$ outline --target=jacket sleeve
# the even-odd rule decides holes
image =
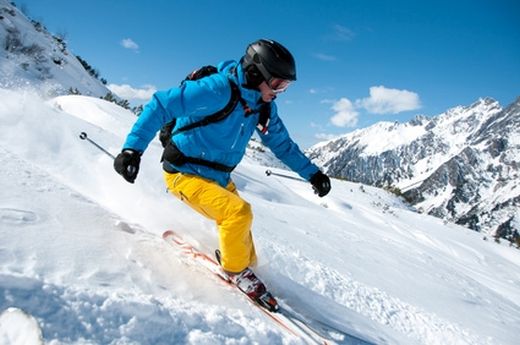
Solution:
[[[185,117],[201,117],[210,115],[220,110],[228,103],[231,96],[231,90],[226,76],[216,74],[211,76],[194,81],[185,81],[180,86],[164,91],[159,91],[154,94],[150,102],[146,105],[130,131],[123,146],[124,149],[133,149],[139,152],[144,152],[159,130],[167,123],[176,118]]]
[[[268,132],[265,134],[259,133],[263,143],[274,153],[276,157],[306,180],[310,180],[311,176],[320,169],[310,161],[303,153],[295,142],[291,138],[285,126],[277,113],[277,108],[274,102],[272,104],[270,122],[268,128]]]

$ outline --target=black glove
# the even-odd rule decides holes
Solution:
[[[135,180],[139,171],[140,159],[141,154],[135,150],[129,149],[125,149],[119,154],[118,154],[114,161],[114,169],[127,181],[133,184]]]
[[[310,183],[312,184],[315,194],[316,194],[320,197],[322,197],[328,194],[331,188],[331,185],[329,177],[321,172],[322,171],[317,171],[310,179]]]

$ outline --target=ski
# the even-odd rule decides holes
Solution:
[[[311,344],[332,344],[328,337],[321,333],[326,330],[319,331],[310,325],[310,321],[296,313],[289,308],[280,306],[276,311],[270,311],[257,302],[251,299],[235,285],[233,284],[222,270],[218,262],[211,256],[201,251],[191,244],[186,241],[181,235],[171,230],[164,232],[162,236],[165,241],[174,247],[190,261],[188,262],[203,268],[208,272],[217,277],[220,282],[245,296],[248,301],[282,330],[286,332]]]

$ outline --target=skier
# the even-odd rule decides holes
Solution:
[[[176,125],[167,140],[163,158],[164,176],[168,191],[203,215],[217,222],[220,249],[215,252],[223,270],[234,284],[251,298],[262,304],[276,303],[263,284],[251,269],[256,263],[256,255],[251,230],[253,216],[250,204],[240,197],[230,176],[231,172],[244,156],[247,144],[256,128],[262,141],[285,164],[311,183],[316,194],[323,198],[331,189],[330,179],[304,155],[290,137],[278,114],[275,98],[296,80],[295,61],[290,52],[282,45],[272,40],[261,39],[250,44],[240,61],[226,61],[219,64],[217,72],[199,79],[183,81],[181,85],[165,91],[158,91],[145,107],[127,137],[121,153],[114,160],[114,168],[127,181],[133,184],[138,174],[141,156],[158,131],[173,119]]]

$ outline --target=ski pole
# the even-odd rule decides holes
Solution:
[[[87,133],[83,132],[81,132],[79,136],[80,139],[82,140],[86,140],[103,152],[107,155],[111,157],[113,159],[115,159],[115,156],[114,156],[109,152],[101,146],[89,138],[88,139]]]
[[[304,180],[303,179],[287,175],[277,173],[273,172],[270,170],[266,170],[265,172],[267,176],[272,176],[270,175],[281,177],[288,179],[291,179],[302,182],[308,182]]]

